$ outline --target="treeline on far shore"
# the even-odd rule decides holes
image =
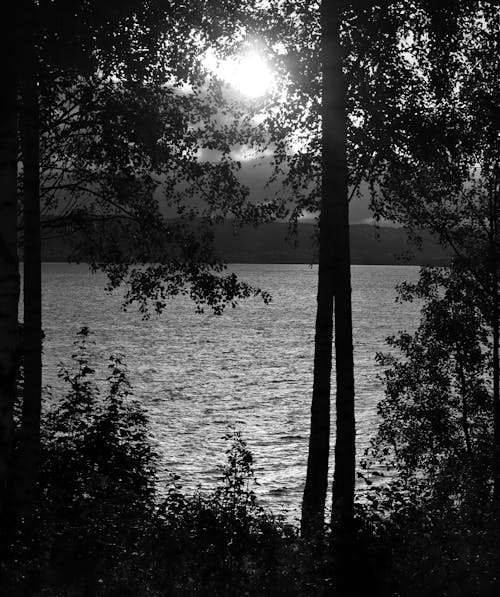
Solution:
[[[315,224],[312,220],[298,224],[296,234],[291,234],[287,223],[277,222],[264,224],[256,228],[248,226],[241,229],[236,233],[230,221],[215,227],[215,238],[214,242],[216,251],[228,263],[291,263],[304,264],[317,263],[317,255],[315,239]],[[351,263],[359,265],[430,265],[434,266],[447,265],[449,261],[449,254],[428,234],[424,233],[421,249],[415,249],[409,241],[408,234],[403,228],[387,227],[378,227],[368,224],[351,224]],[[42,244],[42,259],[46,262],[59,262],[70,261],[72,253],[71,242],[66,236],[43,239]]]

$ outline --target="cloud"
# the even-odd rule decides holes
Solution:
[[[240,181],[250,189],[250,196],[252,200],[259,201],[269,197],[281,189],[278,181],[274,183],[271,187],[266,188],[266,183],[272,172],[271,159],[270,159],[248,160],[243,162],[238,175]],[[373,223],[373,214],[369,206],[370,201],[368,191],[362,191],[361,195],[353,198],[350,203],[349,211],[350,224]],[[313,218],[314,214],[306,214],[305,218]]]

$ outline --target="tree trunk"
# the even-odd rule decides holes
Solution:
[[[456,364],[456,372],[459,380],[460,386],[461,410],[461,423],[468,459],[473,460],[473,451],[470,433],[470,427],[468,411],[468,394],[467,381],[465,376],[464,361],[464,357],[457,343],[456,346],[456,354],[455,358]]]
[[[496,505],[500,507],[500,363],[499,359],[500,355],[500,308],[499,301],[498,258],[497,254],[498,248],[498,242],[497,203],[498,199],[496,192],[496,180],[495,178],[493,188],[490,192],[490,224],[491,230],[490,243],[490,256],[492,280],[492,330],[493,348],[492,353],[493,364],[492,368],[493,382],[493,428],[494,432],[493,463],[493,500]]]
[[[495,279],[495,284],[493,300],[493,321],[492,325],[493,339],[493,410],[494,444],[493,455],[494,459],[493,466],[493,498],[495,503],[500,506],[500,379],[499,348],[499,308],[498,285],[498,277],[496,274]]]
[[[40,447],[40,422],[42,377],[41,344],[42,329],[41,314],[41,262],[39,176],[39,136],[38,75],[37,54],[35,42],[35,6],[33,0],[24,0],[23,4],[25,19],[24,25],[25,37],[21,78],[22,109],[21,114],[22,150],[23,162],[24,222],[24,386],[20,450],[18,466],[18,498],[20,502],[20,514],[25,518],[30,516],[34,500]]]
[[[336,361],[336,427],[335,466],[333,487],[332,518],[333,525],[339,532],[350,531],[352,526],[355,478],[355,422],[354,399],[354,368],[353,351],[349,230],[348,211],[348,195],[346,109],[345,84],[342,72],[339,8],[332,8],[332,3],[324,2],[328,9],[324,10],[323,21],[323,34],[330,62],[325,70],[328,75],[325,85],[330,91],[329,107],[325,113],[330,116],[323,126],[329,131],[328,149],[331,155],[327,158],[332,175],[332,190],[335,200],[332,205],[332,243],[334,258],[335,288],[335,339]]]
[[[355,461],[354,394],[348,208],[347,140],[345,86],[342,73],[339,31],[341,3],[324,0],[321,7],[323,80],[322,87],[322,143],[322,188],[320,222],[318,283],[313,391],[307,476],[302,507],[302,536],[313,536],[323,525],[328,476],[330,421],[330,398],[333,322],[332,310],[335,296],[335,327],[337,404],[337,436],[335,454],[334,498],[333,502],[335,526],[338,530],[351,528],[352,524]]]
[[[353,581],[354,535],[355,445],[354,373],[351,290],[347,153],[346,92],[342,68],[342,51],[340,43],[340,4],[324,0],[323,5],[323,24],[324,54],[327,60],[324,64],[324,86],[327,101],[324,105],[324,127],[327,132],[326,154],[324,166],[332,171],[332,191],[334,198],[332,205],[332,234],[331,239],[334,258],[335,296],[336,410],[336,431],[334,476],[332,491],[332,534],[336,567],[335,581],[338,595],[342,597],[354,594]]]
[[[6,501],[13,428],[13,410],[15,395],[18,308],[19,294],[19,274],[17,244],[17,159],[18,155],[17,132],[17,81],[15,64],[11,57],[16,53],[13,23],[5,17],[0,35],[1,55],[5,57],[0,88],[0,513],[2,515]]]

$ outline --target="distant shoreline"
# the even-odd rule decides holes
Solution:
[[[287,241],[289,229],[286,223],[279,222],[264,224],[255,228],[245,226],[235,236],[231,222],[227,222],[215,228],[214,252],[223,262],[231,264],[294,264],[309,265],[318,261],[315,257],[317,251],[314,240],[316,227],[313,223],[302,223],[298,225],[297,234],[291,242]],[[366,224],[359,224],[350,226],[351,242],[351,265],[425,265],[442,266],[450,263],[450,255],[428,234],[423,234],[423,241],[421,250],[412,249],[407,232],[401,228],[376,227]],[[70,249],[62,239],[52,239],[42,242],[42,261],[47,262],[67,262]]]
[[[391,263],[351,263],[351,267],[354,266],[377,267],[381,266],[388,267],[419,267],[423,266],[436,267],[446,267],[449,262],[437,262],[429,264],[412,263],[404,262],[395,262]],[[253,261],[238,261],[236,262],[225,262],[227,266],[250,265],[297,265],[318,266],[317,262],[310,263],[306,262],[291,262],[269,261],[265,262]],[[88,262],[80,262],[78,263],[70,261],[54,260],[44,260],[41,265],[49,264],[82,265],[89,266]],[[19,263],[24,263],[24,261],[20,259]]]

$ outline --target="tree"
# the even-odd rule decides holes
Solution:
[[[270,48],[281,57],[285,72],[292,70],[293,74],[289,88],[293,102],[281,102],[279,116],[275,119],[276,111],[265,123],[273,139],[277,139],[276,156],[277,176],[285,160],[288,172],[285,181],[298,197],[293,216],[295,220],[303,209],[308,208],[313,210],[317,208],[318,186],[310,183],[318,180],[321,172],[320,144],[316,135],[319,129],[319,88],[320,74],[317,61],[306,62],[317,54],[318,28],[314,29],[319,22],[317,7],[295,2],[287,2],[278,9],[278,18],[270,28],[270,37],[275,36],[273,42],[279,41],[278,45]],[[343,32],[343,36],[353,50],[346,61],[350,86],[349,102],[349,111],[354,111],[364,97],[377,98],[371,105],[382,119],[374,120],[378,126],[367,127],[371,135],[364,133],[364,137],[355,132],[356,127],[350,123],[348,135],[356,141],[349,144],[348,161],[353,161],[361,166],[351,170],[351,181],[358,185],[368,166],[373,160],[370,152],[380,139],[381,121],[385,124],[386,100],[391,95],[377,87],[377,94],[371,93],[370,86],[363,77],[357,76],[358,71],[363,72],[358,66],[358,61],[367,59],[366,40],[352,34],[358,24],[366,29],[370,40],[375,40],[382,30],[384,43],[380,44],[381,49],[376,58],[378,67],[381,62],[394,75],[392,79],[403,80],[394,58],[399,53],[394,51],[396,37],[395,26],[387,28],[387,24],[391,22],[384,10],[377,7],[375,10],[351,7],[346,11],[347,15],[344,22],[349,24]],[[131,298],[142,297],[144,289],[153,289],[153,294],[149,297],[154,299],[160,309],[164,303],[164,288],[156,282],[167,277],[167,289],[179,279],[176,271],[174,276],[169,276],[172,268],[163,266],[162,270],[147,270],[146,275],[140,271],[133,272]],[[199,290],[195,292],[195,298],[206,297],[214,279],[205,271],[190,279]],[[230,296],[237,296],[235,281],[231,278],[218,283],[215,288],[216,306],[220,304],[220,296],[225,296],[229,290]],[[312,128],[313,134],[308,136],[307,145],[304,150],[288,153],[284,150],[296,134],[308,133]],[[255,13],[253,4],[245,6],[242,11],[247,22],[249,32],[258,30],[260,15]],[[298,34],[302,43],[303,57],[294,51],[290,53],[287,46],[284,55],[278,46],[283,40],[296,46],[297,31],[295,26],[298,21],[301,26]],[[129,263],[121,261],[118,266],[109,268],[112,284],[122,282]],[[88,21],[95,24],[99,32],[98,39],[102,38],[104,46],[109,43],[101,22],[91,10],[90,15],[83,15],[82,23]],[[118,72],[129,73],[127,63],[119,64],[113,61],[111,52],[111,62],[107,63],[104,72]],[[81,48],[93,47],[95,40],[85,38],[87,34],[78,22],[77,27]],[[276,6],[270,6],[270,13],[265,10],[263,18],[267,27],[276,15]],[[360,162],[359,138],[368,140],[366,153],[361,151],[363,158]],[[82,59],[81,51],[69,42],[69,47],[76,52],[75,63],[79,65]],[[66,18],[74,25],[75,15],[70,11],[63,14],[63,22]],[[238,11],[233,6],[229,14],[234,22],[238,23]],[[292,17],[284,28],[281,17],[283,13]],[[127,19],[126,14],[119,11],[112,18]],[[125,182],[133,189],[136,181],[129,177]],[[175,38],[180,29],[174,27],[173,34]],[[366,23],[376,22],[375,26],[370,29]],[[324,509],[324,497],[318,500],[323,502],[319,509]],[[301,106],[305,106],[305,113],[298,111]],[[109,253],[109,246],[105,246],[103,252]],[[87,227],[87,231],[94,231],[95,227]],[[50,31],[45,37],[52,40]],[[207,30],[212,33],[209,21]],[[138,30],[139,35],[143,36],[143,30]],[[322,444],[328,448],[328,440]],[[351,54],[356,57],[351,63]],[[356,26],[350,26],[354,20]],[[366,71],[370,68],[369,59],[368,64]],[[219,35],[222,28],[218,27]],[[203,22],[207,25],[206,17]],[[142,23],[142,16],[138,20]],[[220,171],[227,172],[227,168]],[[116,242],[112,248],[116,249]],[[217,265],[213,261],[210,265]],[[180,31],[185,32],[182,26]]]
[[[391,10],[386,2],[371,4],[362,2],[325,5],[326,32],[332,32],[330,43],[336,39],[334,54],[342,53],[342,70],[336,62],[331,81],[336,77],[342,84],[331,84],[322,70],[320,51],[322,37],[319,4],[289,0],[271,5],[265,17],[266,47],[283,78],[285,87],[280,104],[269,110],[271,114],[266,122],[276,144],[274,180],[281,180],[293,197],[292,225],[305,212],[319,214],[320,229],[319,236],[320,273],[315,365],[309,459],[303,506],[303,533],[323,524],[326,493],[330,435],[329,389],[330,385],[333,291],[339,292],[336,301],[336,364],[338,410],[337,423],[339,431],[336,458],[335,502],[333,525],[337,526],[336,514],[345,522],[351,519],[354,478],[354,437],[351,318],[350,313],[349,253],[347,203],[359,194],[362,181],[374,183],[401,133],[398,123],[399,108],[398,97],[416,88],[418,79],[404,62],[400,40],[407,23],[408,13],[404,10]],[[325,222],[332,214],[326,204],[328,178],[338,176],[340,195],[327,198],[335,206],[334,225],[328,227]],[[329,133],[331,125],[335,138],[334,145],[338,169],[328,164],[323,135]],[[326,124],[323,103],[329,94],[322,92],[323,87],[332,88],[336,115]],[[330,10],[336,14],[334,22],[326,17]],[[329,283],[325,274],[329,270]]]
[[[0,517],[3,517],[12,445],[13,415],[16,381],[18,300],[20,290],[17,245],[17,157],[18,151],[17,142],[17,75],[14,60],[8,60],[5,66],[0,94],[0,188],[1,192],[0,207]],[[8,19],[4,19],[0,36],[1,48],[4,56],[15,54],[17,43],[15,31]]]
[[[346,113],[345,89],[342,71],[342,53],[340,43],[340,5],[325,2],[321,4],[322,16],[322,47],[323,81],[322,126],[323,135],[322,164],[322,196],[319,226],[319,260],[314,375],[308,467],[302,510],[302,533],[307,536],[322,527],[328,474],[331,360],[332,356],[333,301],[335,296],[335,344],[336,350],[337,424],[333,497],[333,524],[340,535],[348,535],[352,530],[354,493],[355,459],[354,383],[353,362],[348,211],[348,197]]]
[[[493,445],[491,367],[492,344],[488,321],[481,303],[485,298],[472,272],[456,263],[446,268],[422,268],[417,283],[400,285],[398,301],[418,301],[420,308],[420,323],[414,332],[401,332],[388,339],[389,352],[377,354],[378,363],[384,368],[385,395],[378,405],[379,428],[364,463],[368,474],[364,508],[368,525],[378,537],[378,549],[387,550],[383,578],[384,594],[441,594],[458,579],[463,594],[498,593],[498,555],[495,546],[498,541],[498,516],[491,501],[492,471],[491,449]]]
[[[494,498],[497,503],[500,495],[500,400],[499,337],[498,232],[500,188],[499,178],[500,164],[499,146],[498,91],[495,84],[499,74],[499,64],[496,57],[500,27],[500,10],[489,2],[462,4],[454,15],[454,27],[448,26],[447,52],[441,55],[434,35],[418,37],[408,48],[415,68],[422,73],[422,89],[420,95],[408,97],[401,118],[413,133],[412,144],[400,145],[380,180],[380,195],[374,198],[374,205],[380,215],[402,223],[418,235],[418,230],[425,229],[434,233],[444,245],[451,249],[458,264],[476,280],[476,299],[481,307],[492,336],[492,419],[494,430],[494,439],[492,451]],[[443,67],[447,69],[449,82],[444,86],[441,75]]]
[[[491,420],[491,357],[492,347],[488,337],[489,322],[481,305],[481,293],[475,278],[467,269],[455,265],[449,268],[422,268],[417,284],[404,284],[399,288],[401,301],[422,300],[420,323],[415,333],[402,332],[388,339],[391,353],[377,355],[378,362],[386,368],[384,375],[386,386],[385,398],[379,403],[378,410],[381,421],[374,444],[377,457],[396,466],[397,471],[410,483],[417,483],[419,479],[431,484],[435,492],[461,501],[471,493],[484,496],[488,493],[487,480],[491,473],[490,451],[493,438]]]
[[[34,0],[24,0],[21,10],[22,20],[19,24],[23,33],[22,40],[22,49],[19,72],[21,103],[19,119],[22,144],[23,182],[24,250],[24,343],[23,351],[24,365],[24,388],[22,404],[22,417],[20,449],[16,464],[15,476],[17,480],[15,498],[19,508],[19,514],[29,520],[31,513],[31,506],[35,498],[35,484],[40,448],[40,426],[42,371],[42,317],[41,272],[40,205],[39,145],[39,133],[38,60],[36,44],[36,10]]]
[[[149,299],[157,311],[163,309],[167,295],[188,292],[201,309],[205,305],[220,313],[226,303],[256,292],[233,276],[222,277],[223,262],[213,253],[213,227],[227,218],[253,224],[270,219],[280,210],[279,202],[263,201],[259,204],[250,203],[248,191],[238,180],[239,163],[231,157],[231,150],[239,138],[261,140],[261,134],[251,121],[251,115],[244,115],[223,98],[217,84],[208,89],[201,81],[189,92],[180,92],[177,88],[145,83],[104,81],[94,78],[76,85],[49,117],[49,122],[64,123],[64,131],[54,133],[55,126],[47,127],[42,146],[46,149],[42,190],[50,218],[44,222],[50,235],[61,232],[69,237],[74,259],[89,260],[92,266],[108,272],[111,288],[122,283],[128,285],[127,304],[136,299],[146,314]],[[200,156],[200,152],[210,152],[215,158],[207,159]],[[220,122],[221,109],[227,112],[224,122]],[[52,147],[58,147],[58,152],[52,155]]]
[[[152,85],[156,85],[157,98],[163,93],[158,114],[165,115],[165,97],[174,98],[173,90],[181,85],[200,81],[194,58],[213,37],[220,34],[231,22],[218,3],[208,2],[194,11],[177,4],[152,3],[146,9],[140,2],[103,7],[99,4],[35,3],[26,1],[22,7],[22,28],[25,40],[20,79],[22,83],[23,109],[20,115],[23,140],[24,241],[26,262],[25,338],[26,372],[22,441],[20,455],[18,496],[26,502],[24,511],[28,512],[34,491],[39,435],[41,391],[41,326],[39,164],[40,159],[38,126],[41,115],[51,114],[50,125],[61,112],[73,117],[67,97],[86,80],[87,100],[91,82],[98,81],[107,90],[106,103],[97,106],[101,112],[112,106],[115,126],[125,114],[115,110],[136,110],[141,102],[134,102],[133,92],[138,93],[143,106]],[[157,311],[164,307],[166,296],[187,291],[198,304],[208,304],[219,313],[227,303],[259,292],[231,276],[222,277],[212,274],[223,269],[223,264],[210,253],[210,235],[206,225],[212,223],[214,211],[219,217],[228,206],[215,206],[203,222],[201,242],[191,224],[193,211],[185,206],[175,206],[189,214],[168,226],[152,197],[154,176],[144,170],[154,162],[133,125],[131,138],[121,130],[120,144],[114,143],[109,121],[103,129],[73,130],[71,165],[84,155],[88,160],[77,175],[64,169],[58,185],[74,190],[71,200],[93,197],[101,200],[100,214],[80,203],[72,213],[73,231],[76,224],[87,242],[86,248],[98,246],[91,256],[94,267],[101,266],[109,273],[111,288],[123,281],[131,263],[143,263],[157,256],[163,256],[158,266],[134,269],[130,278],[130,300],[139,299],[144,310],[147,299],[154,299]],[[198,128],[189,129],[189,118],[183,118],[181,110],[173,109],[179,121],[174,123],[191,142],[187,169],[202,191],[203,168],[195,158]],[[225,200],[232,189],[241,188],[227,159],[223,159],[209,178],[212,193],[223,187]],[[141,242],[132,258],[123,248],[124,231]],[[59,145],[51,147],[52,165],[57,170],[65,162]],[[261,209],[246,210],[245,218],[268,217],[273,208],[268,205]],[[229,1],[224,7],[233,19],[238,15],[238,6]],[[209,149],[218,148],[223,136],[211,130],[218,139]],[[88,159],[91,148],[106,151]],[[110,244],[103,234],[104,223],[106,235],[113,231]],[[189,198],[189,193],[179,192],[175,198]],[[57,133],[66,125],[63,121],[56,124]],[[77,105],[76,111],[80,116],[83,105]],[[246,199],[246,193],[240,190],[240,199]],[[166,258],[165,250],[175,248]],[[96,194],[94,184],[102,186]],[[87,116],[86,125],[93,124]]]
[[[481,21],[478,11],[484,6],[487,13],[496,10],[488,3],[478,3],[471,0],[455,3],[406,2],[402,3],[347,3],[343,7],[340,29],[341,44],[344,50],[344,75],[346,83],[348,181],[351,188],[351,199],[358,193],[362,181],[367,183],[372,194],[375,217],[391,212],[395,192],[390,198],[384,190],[387,172],[395,172],[394,165],[419,151],[425,156],[423,137],[419,138],[413,148],[413,136],[422,134],[422,115],[432,111],[436,94],[441,94],[441,106],[445,105],[444,94],[454,94],[453,84],[446,85],[448,68],[455,69],[456,50],[465,43],[464,21],[476,19],[476,27]],[[269,33],[269,50],[286,75],[286,103],[274,112],[268,123],[277,140],[275,177],[283,177],[285,185],[292,190],[296,200],[293,218],[298,218],[305,211],[318,213],[322,171],[321,148],[321,79],[319,52],[321,33],[317,5],[289,0],[273,7],[265,23]],[[328,457],[327,424],[313,428],[311,441],[315,443],[317,429],[324,439],[316,444],[323,447],[314,452],[323,456],[309,459],[309,464],[322,462],[315,471],[320,475],[326,475],[325,463]],[[441,127],[444,121],[434,120],[431,124],[426,121],[427,143],[442,133],[446,137],[450,131]],[[322,516],[325,479],[315,485],[317,489],[318,519]],[[407,158],[412,176],[405,179],[406,172],[395,176],[396,181],[415,180],[420,174],[414,162]],[[307,489],[306,504],[313,492]],[[326,413],[328,407],[324,402],[322,411]]]

